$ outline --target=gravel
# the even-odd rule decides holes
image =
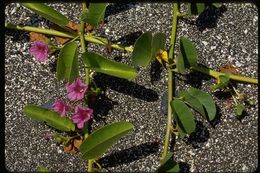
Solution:
[[[59,98],[66,99],[66,93],[63,82],[58,82],[49,64],[53,63],[57,55],[53,55],[45,63],[38,63],[30,56],[28,51],[30,46],[27,32],[6,30],[5,35],[5,166],[7,170],[14,172],[27,171],[35,171],[39,165],[43,165],[53,171],[70,172],[81,172],[86,171],[86,162],[81,159],[80,154],[73,155],[64,153],[61,145],[57,145],[54,140],[45,140],[44,135],[55,132],[51,127],[27,118],[23,113],[24,106],[29,103],[41,105]],[[167,89],[167,73],[165,69],[156,69],[162,72],[159,77],[150,67],[140,68],[138,77],[131,81],[124,80],[99,74],[94,77],[97,83],[102,89],[104,94],[99,102],[100,108],[96,110],[93,126],[93,130],[113,122],[125,120],[133,123],[135,127],[134,131],[124,137],[116,144],[101,158],[100,162],[106,172],[125,172],[142,171],[146,172],[155,171],[159,164],[159,160],[163,147],[167,117],[160,112],[161,101],[164,93]],[[256,106],[247,109],[248,115],[241,120],[236,119],[235,109],[227,109],[225,99],[218,94],[210,91],[209,87],[213,82],[211,78],[196,72],[192,72],[185,76],[176,75],[176,91],[193,86],[211,92],[218,108],[218,119],[211,125],[196,114],[197,126],[196,132],[182,139],[177,139],[173,149],[176,161],[180,163],[183,172],[250,172],[255,171],[258,165],[257,157],[258,142],[258,86],[251,84],[237,84],[238,90],[246,94],[249,99],[256,101]],[[257,78],[258,68],[258,15],[256,6],[249,3],[225,4],[228,9],[218,21],[217,27],[208,29],[201,33],[195,26],[188,23],[184,20],[179,21],[177,34],[177,44],[182,36],[186,36],[192,40],[199,53],[199,63],[216,70],[220,66],[227,64],[235,65],[243,76]],[[109,4],[105,17],[107,22],[97,34],[124,45],[132,45],[141,33],[146,31],[157,32],[164,32],[167,36],[167,48],[169,48],[172,14],[172,3],[129,3],[125,4]],[[43,27],[49,27],[51,23],[19,5],[15,3],[11,3],[5,6],[5,21],[19,24]],[[75,22],[79,22],[80,10],[80,5],[76,3],[56,3],[50,5]],[[110,58],[123,63],[131,64],[130,53],[114,50],[110,55],[99,45],[89,44],[87,50],[100,53]],[[161,139],[160,144],[156,145],[157,138]],[[176,55],[180,46],[176,44]],[[191,16],[190,20],[196,20],[195,16]],[[181,11],[186,7],[182,4]],[[153,69],[157,65],[152,64]]]

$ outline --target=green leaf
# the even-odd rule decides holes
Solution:
[[[218,8],[222,6],[224,4],[222,3],[213,3],[211,4]]]
[[[190,66],[197,66],[197,57],[198,57],[196,48],[195,47],[189,39],[185,37],[181,37],[180,42],[181,53],[182,53],[184,59],[186,59]]]
[[[173,116],[177,117],[176,122],[182,130],[184,132],[188,134],[194,132],[196,125],[191,111],[187,105],[181,101],[177,99],[171,101],[171,107],[174,111],[177,114]]]
[[[83,62],[84,60],[85,65],[91,69],[95,70],[97,72],[104,73],[113,76],[126,79],[132,79],[136,77],[137,75],[137,70],[125,64],[120,63],[118,62],[112,61],[98,54],[89,52],[86,52],[82,54]]]
[[[238,104],[237,106],[237,110],[236,114],[237,116],[241,116],[244,110],[245,110],[245,106],[242,104]]]
[[[188,14],[191,15],[197,15],[203,12],[205,8],[205,3],[196,3],[192,2],[191,4],[189,1],[188,6]]]
[[[79,150],[82,154],[82,158],[87,160],[90,159],[95,159],[103,155],[106,151],[109,148],[114,144],[123,136],[134,128],[133,124],[132,124],[128,122],[117,122],[105,126],[95,131],[86,138],[81,145],[79,149]]]
[[[179,96],[179,97],[183,97],[184,101],[186,101],[189,105],[190,106],[199,113],[205,118],[207,119],[207,116],[204,109],[202,104],[200,103],[198,99],[192,96],[186,91],[180,91]]]
[[[105,11],[108,4],[109,3],[90,3],[88,8],[87,12],[83,13],[81,17],[81,21],[83,21],[89,24],[90,24],[95,27],[98,26],[98,25],[104,18]]]
[[[37,172],[52,172],[50,171],[45,167],[43,166],[39,166],[37,170]]]
[[[137,66],[143,66],[145,67],[151,62],[152,58],[152,50],[151,52],[152,46],[151,47],[152,41],[152,33],[150,32],[145,32],[147,33],[143,33],[136,41],[134,45],[134,48],[132,54],[132,60],[134,65]]]
[[[166,36],[164,33],[157,33],[153,36],[152,41],[152,58],[155,58],[156,57],[156,53],[160,50],[159,49],[165,50]]]
[[[160,166],[156,171],[157,172],[179,172],[180,170],[178,163],[176,161],[172,160],[173,152],[169,152],[162,161],[161,165]]]
[[[26,105],[24,109],[24,114],[33,119],[41,122],[45,122],[50,126],[62,131],[74,131],[75,129],[75,124],[67,117],[61,117],[58,113],[45,108],[40,107],[35,105],[29,105],[31,104],[27,105]]]
[[[184,59],[182,54],[181,51],[176,59],[176,67],[178,72],[182,74],[186,73],[185,72],[185,69],[190,67],[188,61],[187,63],[187,59]]]
[[[57,76],[58,80],[66,79],[66,81],[71,82],[76,79],[79,75],[78,59],[77,44],[76,42],[72,42],[65,44],[63,48],[61,50],[58,58],[57,67]]]
[[[212,121],[215,118],[216,114],[216,107],[212,97],[207,93],[201,90],[200,90],[192,87],[188,89],[188,93],[192,96],[196,98],[203,106],[205,109],[207,113],[207,116],[208,120]]]
[[[212,85],[211,88],[213,90],[220,89],[226,87],[228,85],[230,78],[228,74],[224,74],[226,75],[220,75],[217,80],[218,80],[218,84]]]
[[[21,3],[23,6],[31,10],[41,16],[58,25],[62,26],[66,26],[69,22],[69,20],[63,15],[57,11],[53,9],[53,8],[43,4],[44,3]]]
[[[198,14],[202,13],[204,11],[205,7],[205,3],[196,3],[196,6]]]

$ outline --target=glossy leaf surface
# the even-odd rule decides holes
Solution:
[[[95,27],[98,26],[98,25],[104,18],[105,11],[108,4],[109,3],[90,3],[88,9],[88,11],[81,16],[81,20],[89,24],[90,24]]]
[[[177,117],[176,123],[177,123],[182,130],[184,132],[188,134],[192,133],[195,130],[196,124],[195,122],[191,111],[187,105],[181,101],[177,99],[176,99],[172,101],[171,102],[171,108],[175,110],[173,111],[176,113],[175,117]]]
[[[69,22],[69,20],[63,15],[59,12],[53,9],[53,8],[46,5],[42,3],[21,3],[23,6],[31,10],[37,14],[41,16],[58,25],[62,26],[66,26]]]
[[[143,33],[136,41],[134,45],[134,48],[132,54],[132,60],[134,65],[137,66],[143,66],[145,67],[151,62],[152,58],[152,33],[150,32],[145,32],[147,33]]]
[[[73,122],[67,117],[61,117],[58,113],[45,108],[40,107],[35,105],[26,105],[24,109],[24,114],[33,119],[41,122],[45,122],[52,127],[59,130],[64,131],[73,131],[75,130],[75,126]]]
[[[90,52],[86,52],[81,55],[86,66],[98,72],[121,78],[128,79],[132,79],[136,77],[137,76],[137,72],[136,69],[129,66],[128,65],[113,61],[106,58],[101,55],[94,53]]]
[[[184,59],[186,59],[190,66],[197,66],[197,57],[198,57],[196,48],[195,47],[191,41],[187,38],[185,37],[181,37],[180,42],[180,46],[182,55]]]
[[[109,148],[114,144],[122,137],[130,131],[133,130],[134,126],[131,123],[127,122],[115,122],[117,123],[110,124],[103,127],[95,131],[86,138],[81,145],[79,149],[79,150],[82,154],[83,159],[95,159],[103,155],[106,151]]]
[[[212,121],[215,118],[216,114],[216,108],[215,104],[211,95],[201,90],[200,90],[192,87],[188,89],[188,93],[192,96],[194,97],[202,104],[205,109],[207,113],[207,116],[208,120]]]
[[[79,75],[78,59],[77,44],[76,42],[71,42],[64,45],[64,46],[61,50],[58,58],[57,67],[57,76],[58,80],[60,80],[64,79],[69,82],[71,82],[76,79]]]
[[[179,94],[180,97],[183,97],[184,101],[186,101],[189,105],[191,107],[203,116],[203,117],[207,119],[207,117],[202,104],[200,103],[198,99],[192,96],[186,91],[181,91]]]

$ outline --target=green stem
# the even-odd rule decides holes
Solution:
[[[102,45],[106,46],[108,44],[108,40],[104,38],[93,36],[90,34],[85,34],[85,39],[86,41]],[[125,51],[132,52],[133,50],[132,46],[125,47],[121,45],[117,44],[111,44],[111,46],[112,48],[121,50]]]
[[[37,28],[39,27],[24,26],[14,25],[9,23],[5,23],[5,27],[11,29],[21,30],[25,31],[42,33],[44,34],[57,36],[69,38],[74,38],[78,36],[76,35],[74,35],[68,32],[64,32],[58,31],[51,29]],[[103,38],[92,36],[89,34],[85,34],[84,37],[85,41],[86,41],[106,46],[108,42],[108,40]],[[205,74],[209,75],[215,78],[216,78],[220,75],[224,75],[226,73],[217,72],[204,67],[193,67],[190,69],[198,71]],[[245,77],[237,75],[229,75],[230,79],[241,82],[251,83],[254,84],[258,84],[258,80],[257,79]],[[112,44],[111,47],[117,49],[125,51],[132,52],[133,50],[132,46],[125,47],[121,45],[116,44]],[[173,49],[170,49],[169,55],[173,54]],[[174,23],[172,28],[176,30],[176,26]],[[172,38],[174,37],[175,39],[175,34],[172,34]],[[172,70],[177,73],[178,73],[177,70]],[[176,18],[178,17],[176,16],[175,16]],[[173,46],[172,44],[171,48]]]
[[[88,161],[88,172],[92,172],[92,170],[93,160],[91,159],[89,160]]]
[[[211,76],[217,79],[220,75],[225,75],[225,73],[223,73],[211,70],[207,68],[203,67],[196,66],[198,67],[191,67],[192,70],[195,70],[200,72]],[[245,77],[237,75],[229,74],[229,78],[233,80],[240,81],[238,82],[243,82],[255,84],[258,84],[258,80],[256,79]]]
[[[25,31],[31,32],[35,32],[49,35],[58,36],[68,38],[74,38],[78,35],[73,34],[69,32],[57,31],[52,29],[48,29],[36,27],[26,26],[15,25],[10,23],[5,23],[5,27],[9,29],[13,29]],[[108,40],[100,37],[93,36],[90,34],[84,34],[84,37],[85,41],[86,41],[102,45],[106,46],[108,42]],[[115,49],[124,50],[122,51],[132,52],[133,50],[132,46],[125,47],[121,45],[117,44],[112,44],[111,47]]]
[[[14,29],[19,30],[32,32],[36,32],[49,35],[53,35],[63,37],[69,38],[73,38],[77,36],[78,35],[71,34],[73,33],[65,32],[58,31],[51,29],[40,28],[36,27],[26,26],[15,25],[10,23],[5,23],[5,27],[9,29]]]
[[[168,112],[167,117],[168,115],[167,121],[167,125],[165,139],[163,151],[161,158],[162,161],[165,157],[168,151],[169,146],[170,138],[172,123],[172,112],[170,104],[171,100],[172,102],[173,94],[173,83],[174,73],[170,70],[172,69],[168,69]],[[173,59],[174,53],[175,40],[176,36],[177,24],[177,14],[179,13],[178,10],[178,6],[177,2],[174,2],[173,5],[173,16],[172,23],[171,42],[171,46],[169,54],[169,59]]]
[[[85,22],[83,21],[81,21],[80,26],[80,41],[82,49],[82,53],[86,52],[86,48],[84,36]],[[89,68],[87,67],[85,67],[85,84],[89,85],[90,81],[89,72],[90,74]],[[86,11],[86,4],[84,3],[82,3],[82,10],[83,12]]]

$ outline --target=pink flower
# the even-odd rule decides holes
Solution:
[[[53,110],[58,113],[62,116],[65,116],[67,110],[68,111],[69,110],[69,106],[66,105],[63,101],[59,100],[55,101],[55,102],[52,106]]]
[[[40,41],[34,41],[31,46],[30,50],[30,54],[35,57],[37,61],[42,62],[46,60],[47,60],[48,56],[48,53],[49,49],[48,45]]]
[[[93,110],[93,109],[80,106],[81,105],[78,105],[75,110],[75,112],[72,117],[72,121],[78,125],[76,126],[80,129],[82,129],[84,127],[84,123],[88,121],[92,118]]]
[[[68,94],[68,97],[71,101],[76,100],[80,100],[84,98],[84,95],[87,90],[88,86],[81,81],[80,79],[76,79],[73,83],[69,85],[69,84],[66,85],[66,89]]]

